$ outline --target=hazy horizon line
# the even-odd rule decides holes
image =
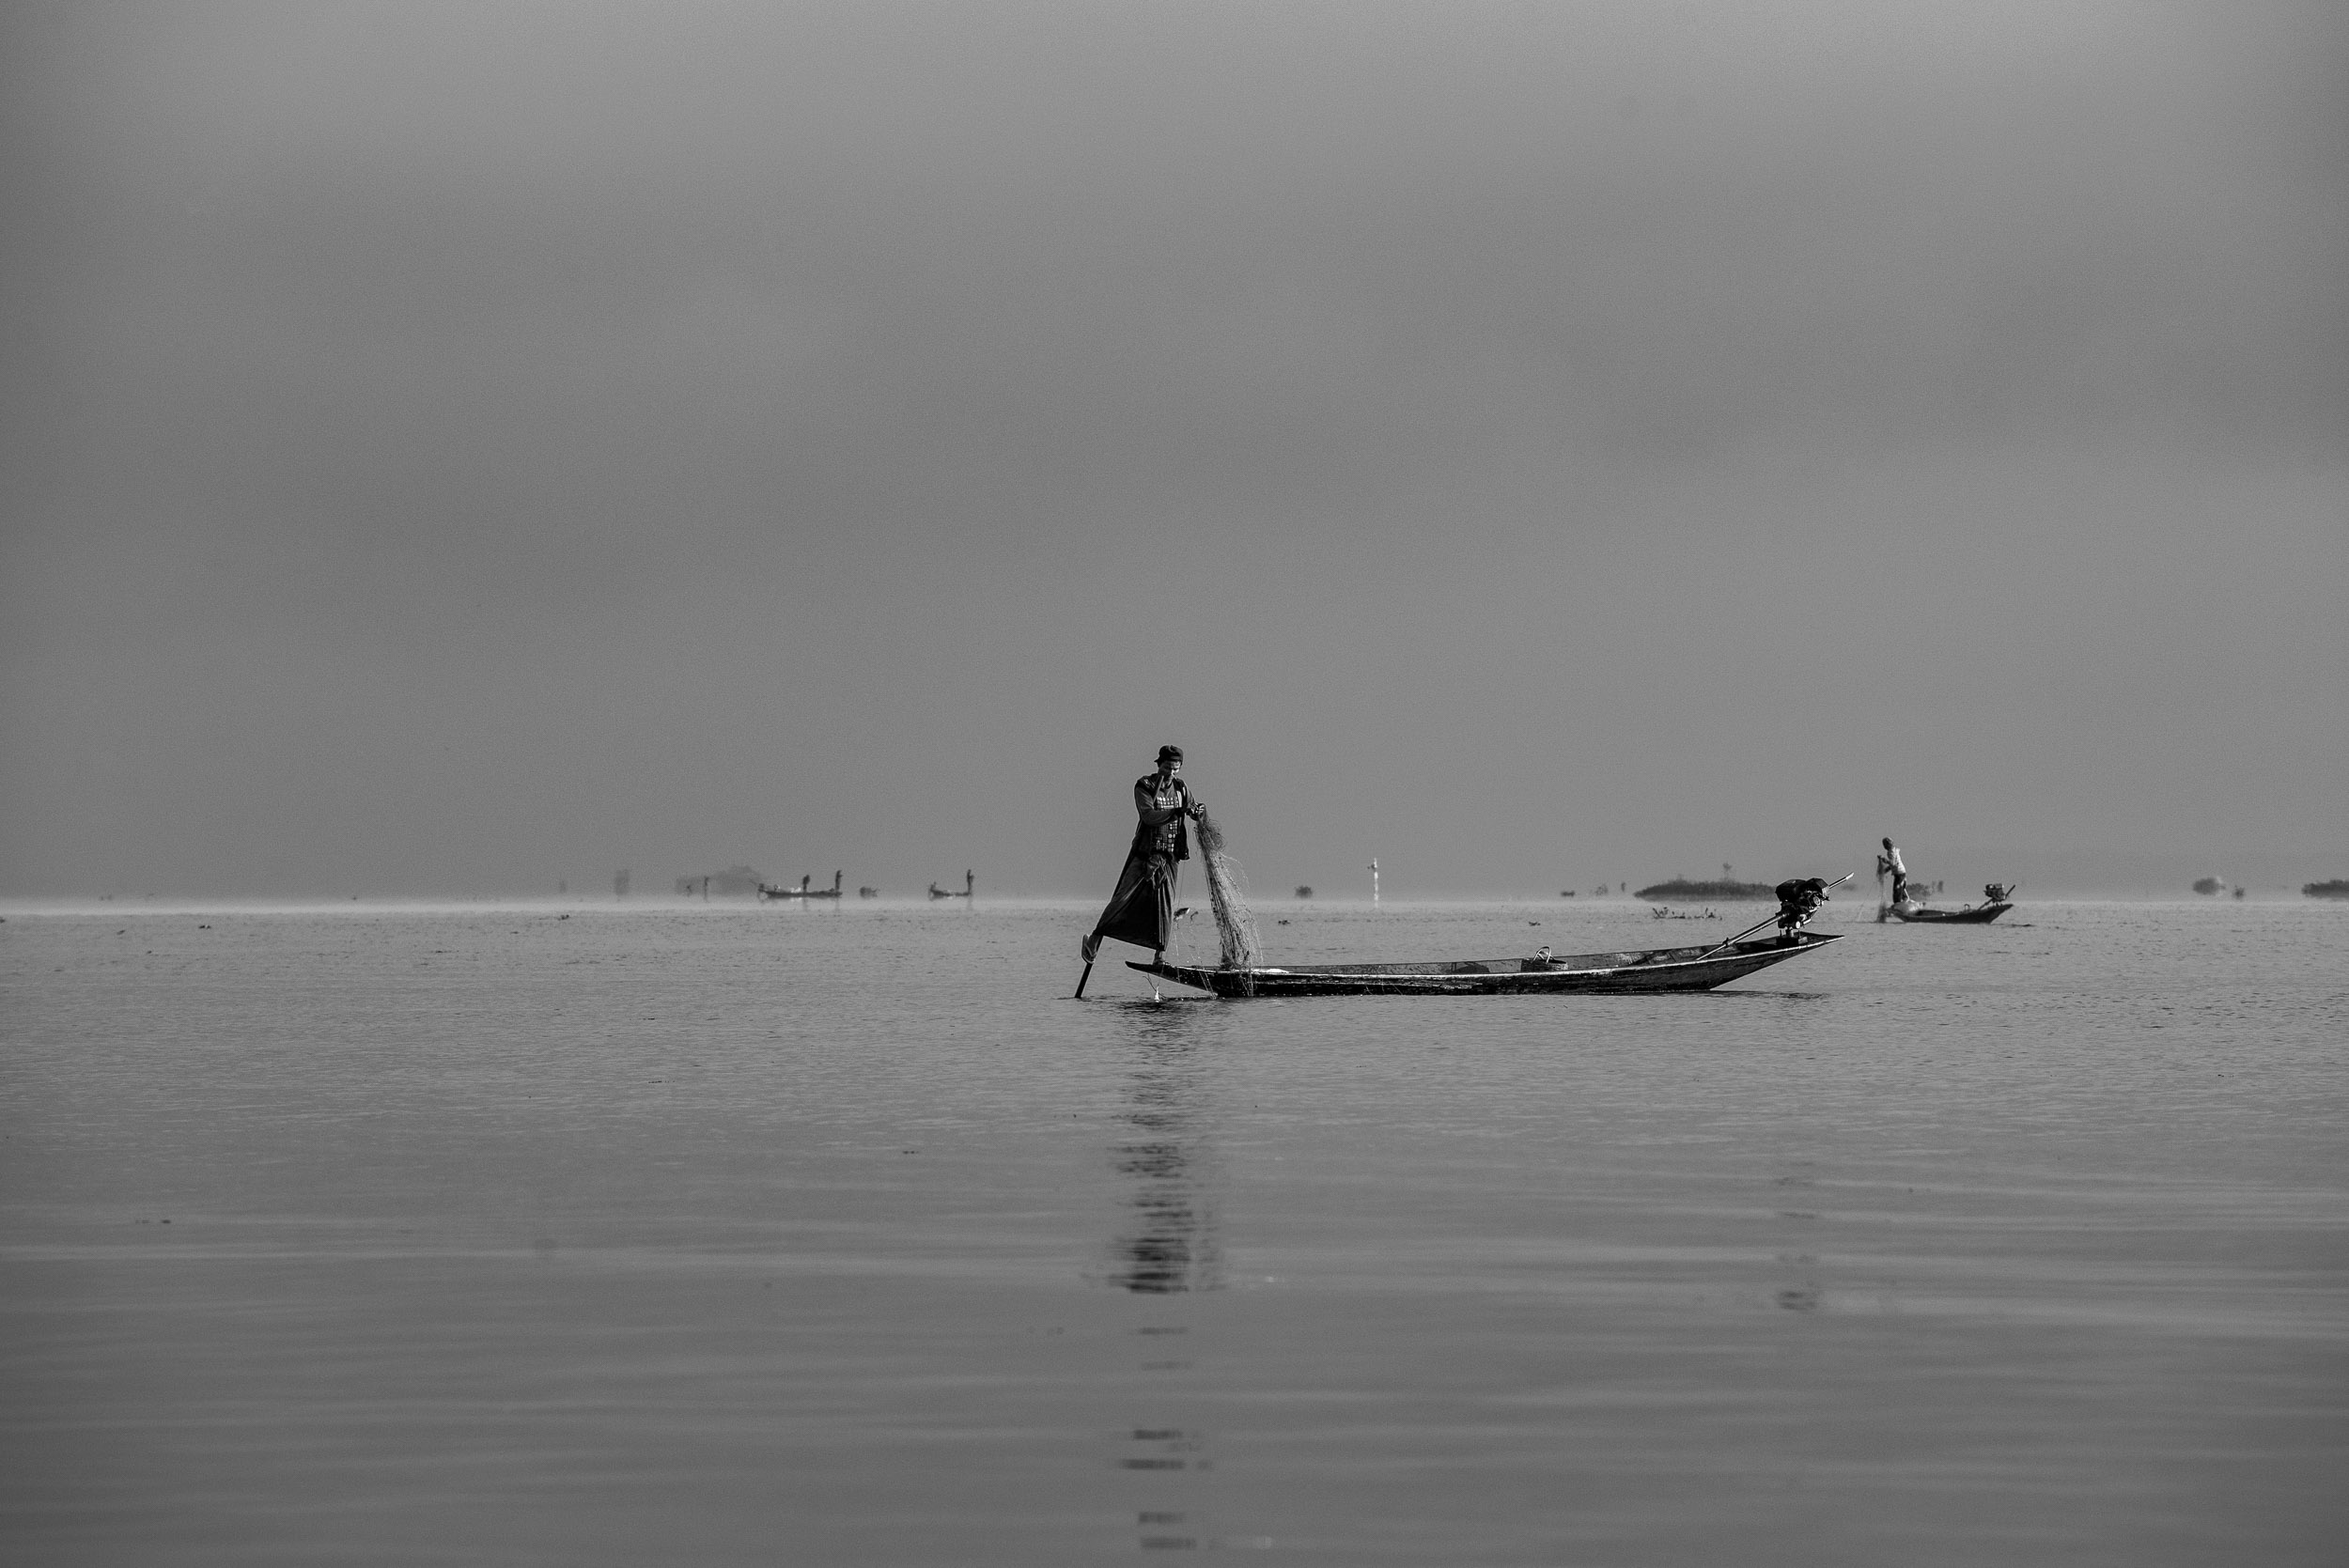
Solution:
[[[915,893],[815,902],[737,895],[635,895],[497,893],[359,895],[256,894],[251,895],[138,894],[0,895],[0,910],[33,915],[135,910],[272,912],[533,908],[605,911],[715,909],[770,910],[779,913],[838,913],[848,908],[901,906],[928,908],[950,901]],[[1500,905],[1546,908],[1617,905],[1654,908],[1768,904],[1766,898],[1694,897],[1683,900],[1645,898],[1635,893],[1557,894],[1455,890],[1383,895],[1250,895],[1251,908],[1398,908],[1444,906]],[[2164,886],[2055,886],[2043,893],[2026,886],[2018,890],[2017,903],[2158,902],[2224,904],[2310,898],[2302,885],[2230,884],[2217,893]],[[968,908],[992,904],[1089,908],[1102,901],[1099,893],[1030,891],[981,893]],[[1875,903],[1873,888],[1842,895],[1846,908]],[[1980,890],[1960,887],[1934,895],[1961,902]]]

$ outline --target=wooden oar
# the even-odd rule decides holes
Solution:
[[[1770,916],[1702,954],[1697,955],[1698,960],[1707,957],[1773,923],[1779,918],[1776,910]]]
[[[1770,924],[1779,918],[1779,911],[1774,911],[1771,915],[1754,925],[1698,955],[1697,962],[1731,945],[1750,935]],[[1830,889],[1851,879],[1853,874],[1847,874],[1826,886]]]

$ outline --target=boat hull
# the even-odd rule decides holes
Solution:
[[[1933,924],[1986,924],[1996,920],[2014,907],[2011,903],[2002,902],[1954,910],[1918,909],[1905,912],[1896,906],[1890,910],[1893,918],[1909,923]]]
[[[1129,961],[1129,969],[1230,999],[1346,995],[1503,995],[1573,993],[1614,994],[1641,992],[1706,990],[1838,940],[1842,935],[1799,934],[1729,944],[1563,955],[1548,960],[1514,959],[1281,968],[1213,969]]]

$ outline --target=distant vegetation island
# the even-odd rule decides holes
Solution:
[[[1711,902],[1772,899],[1777,895],[1772,885],[1726,879],[1696,880],[1676,877],[1637,891],[1635,897],[1661,901],[1707,901]]]
[[[2192,890],[2199,894],[2213,895],[2224,891],[2225,884],[2222,878],[2206,877],[2197,879],[2192,885]]]
[[[2336,879],[2327,881],[2305,883],[2301,891],[2305,895],[2312,897],[2336,898],[2349,898],[2349,879]]]

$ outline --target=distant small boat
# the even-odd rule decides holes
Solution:
[[[1128,960],[1130,969],[1229,999],[1351,995],[1510,995],[1574,992],[1597,994],[1705,990],[1843,939],[1841,934],[1802,933],[1723,944],[1489,960],[1319,965],[1294,967],[1202,968]]]
[[[2349,879],[2335,879],[2327,881],[2305,883],[2301,891],[2306,896],[2325,898],[2349,899]]]
[[[762,884],[757,888],[762,900],[798,899],[836,899],[842,896],[843,872],[836,871],[833,884],[829,890],[812,888],[812,876],[803,876],[801,884],[797,888],[769,886]]]
[[[928,897],[934,900],[954,897],[974,897],[975,872],[966,870],[966,887],[958,892],[945,889],[933,882],[927,889]]]
[[[1952,910],[1939,910],[1922,907],[1890,906],[1889,912],[1893,918],[1909,923],[1952,924],[1986,924],[1996,920],[2015,906],[2010,902],[1996,902]]]

